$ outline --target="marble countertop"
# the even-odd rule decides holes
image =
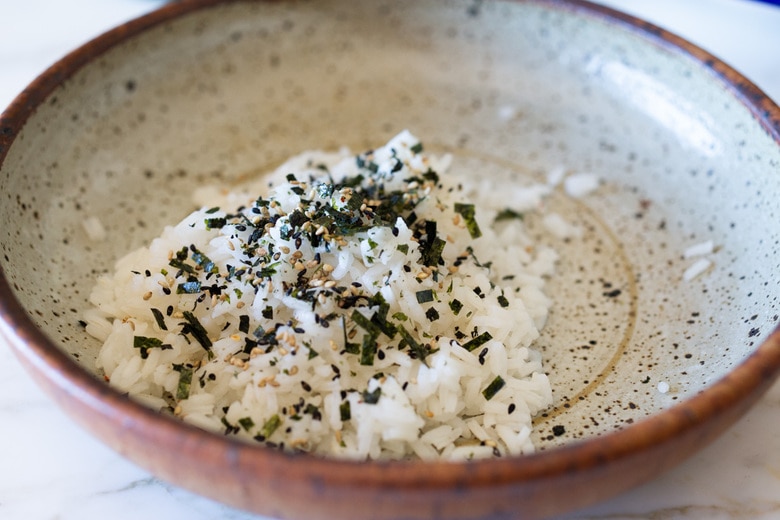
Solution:
[[[168,520],[264,520],[213,502],[161,481],[117,455],[74,424],[30,380],[8,348],[0,344],[0,518],[6,520],[127,520],[164,518]],[[594,507],[569,515],[566,519],[780,519],[780,389],[779,381],[747,416],[715,442],[689,460],[650,483]],[[4,107],[40,72],[70,50],[107,29],[161,5],[161,0],[4,0],[0,20],[0,107]],[[689,39],[730,63],[775,99],[780,101],[780,8],[765,3],[737,0],[612,0],[601,2],[649,20]]]

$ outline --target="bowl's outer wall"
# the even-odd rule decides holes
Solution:
[[[379,24],[363,46],[351,43],[352,33],[325,41],[314,29],[361,17],[355,4],[331,2],[317,4],[197,1],[170,5],[86,45],[45,73],[3,114],[0,129],[0,181],[7,196],[0,211],[9,225],[2,238],[4,278],[0,282],[2,333],[36,379],[71,415],[115,449],[163,478],[237,507],[288,518],[508,518],[546,516],[591,503],[647,480],[703,446],[735,420],[770,386],[780,368],[780,345],[776,325],[777,253],[778,148],[780,111],[753,86],[723,64],[668,33],[604,9],[577,2],[486,4],[482,13],[453,2],[440,14],[415,5],[416,22],[429,29],[406,35],[407,58],[381,54],[388,29]],[[600,389],[617,411],[612,418],[597,401],[577,409],[587,424],[594,416],[603,423],[580,443],[570,442],[586,430],[572,418],[566,446],[525,458],[467,465],[429,464],[355,464],[286,455],[246,446],[187,427],[137,406],[83,370],[94,366],[94,344],[85,340],[72,314],[52,315],[57,303],[82,310],[85,294],[72,295],[73,278],[84,286],[119,255],[154,236],[157,223],[171,221],[187,203],[186,189],[144,205],[144,182],[169,183],[186,163],[193,181],[230,180],[305,148],[339,146],[368,147],[396,132],[398,125],[412,125],[422,136],[435,135],[440,147],[455,153],[488,148],[532,173],[571,161],[628,185],[599,201],[614,234],[626,240],[666,241],[665,270],[642,258],[647,251],[624,252],[627,283],[634,283],[638,309],[663,308],[625,332],[636,343],[604,370]],[[310,91],[300,85],[318,81],[284,60],[335,76],[350,74],[345,61],[319,64],[324,52],[317,43],[347,56],[382,55],[392,75],[410,68],[443,90],[438,100],[420,80],[391,85],[354,73],[341,82],[324,78]],[[682,288],[677,280],[684,267],[675,251],[712,235],[728,244],[711,277]],[[90,244],[79,235],[79,219],[70,216],[74,202],[93,214],[112,215],[114,190],[126,190],[125,214],[106,218],[112,235],[122,231],[128,243]],[[625,96],[648,87],[670,109],[704,109],[690,120],[660,119],[636,104],[646,98]],[[235,84],[228,97],[223,90],[243,65],[252,65],[262,80],[279,67],[284,89],[269,93],[269,82]],[[671,363],[673,338],[684,334],[703,339],[686,350],[695,361]],[[667,401],[639,381],[649,375],[681,381]],[[511,34],[533,18],[542,24],[523,39],[526,55],[518,56]],[[485,114],[509,106],[516,115],[502,132],[495,132],[496,118]],[[249,45],[250,35],[266,43],[229,63],[230,45]],[[403,23],[403,12],[366,3],[359,8]],[[658,202],[639,226],[631,215],[645,198]],[[446,47],[474,52],[432,60],[442,35]],[[726,236],[732,219],[741,227],[757,212],[770,218]],[[177,59],[202,57],[189,76],[176,67]],[[659,280],[671,279],[663,289],[674,296],[672,304],[651,292]],[[675,328],[674,323],[694,311],[706,315],[696,323]],[[452,84],[454,62],[474,72]],[[476,23],[482,16],[508,32],[495,34]],[[289,104],[320,107],[310,120]],[[663,97],[682,85],[692,90],[690,97]],[[715,179],[707,197],[687,196],[707,190],[707,175]],[[620,124],[601,114],[611,110],[628,121]],[[290,117],[290,122],[267,119],[275,110]],[[674,232],[659,233],[657,223],[668,220]],[[504,16],[516,8],[528,10],[525,18]],[[84,257],[69,258],[75,246],[84,246]],[[657,322],[673,322],[659,337]],[[627,423],[636,423],[614,434],[599,436]],[[524,76],[518,80],[516,59],[522,59]],[[63,288],[52,288],[50,280],[64,279]],[[755,201],[749,209],[730,199]],[[702,221],[717,206],[724,213]],[[168,66],[171,82],[159,82]],[[447,126],[435,114],[449,114]],[[641,419],[678,402],[666,412]],[[216,30],[225,21],[233,31]],[[328,133],[328,124],[346,130]],[[636,365],[656,367],[635,373]],[[628,402],[640,410],[629,416]],[[247,128],[230,126],[232,117]],[[569,35],[578,47],[565,47]],[[573,399],[578,388],[563,392]],[[330,102],[345,110],[329,111]],[[361,110],[367,120],[353,120]]]

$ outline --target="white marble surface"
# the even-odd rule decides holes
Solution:
[[[137,519],[196,520],[263,520],[202,498],[158,480],[124,460],[76,426],[31,382],[7,347],[0,344],[0,518],[6,520],[133,520]],[[754,410],[716,442],[674,470],[633,491],[567,517],[571,519],[780,519],[780,391],[778,382]],[[161,0],[0,0],[0,107],[5,107],[26,84],[63,54],[106,29],[160,5]],[[780,8],[743,0],[613,0],[602,2],[646,18],[687,38],[729,62],[774,98],[780,101]]]

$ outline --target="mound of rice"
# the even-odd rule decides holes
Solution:
[[[419,140],[405,130],[383,147],[363,154],[309,152],[294,158],[255,185],[227,193],[207,189],[198,194],[209,202],[143,248],[118,261],[114,275],[100,278],[90,297],[94,307],[85,318],[88,332],[103,342],[97,361],[110,383],[143,403],[198,426],[282,449],[357,459],[465,459],[529,453],[534,449],[530,436],[533,416],[552,404],[552,392],[538,353],[530,347],[545,322],[551,302],[543,292],[545,278],[553,274],[557,254],[534,243],[524,231],[522,212],[533,211],[547,188],[532,186],[513,197],[519,204],[509,209],[471,172],[461,175],[447,172],[451,158],[426,155]]]

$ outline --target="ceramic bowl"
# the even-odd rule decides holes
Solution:
[[[171,4],[89,42],[46,71],[4,111],[0,125],[0,263],[0,330],[35,379],[74,419],[122,454],[166,480],[237,507],[282,518],[503,518],[547,516],[584,506],[651,479],[714,439],[756,401],[780,373],[780,253],[780,108],[723,62],[666,31],[613,11],[578,1],[289,2],[197,0]],[[554,387],[555,405],[535,421],[537,452],[529,456],[462,463],[338,461],[274,451],[205,432],[150,411],[107,386],[94,364],[98,346],[79,325],[91,286],[120,256],[150,239],[192,210],[191,191],[201,183],[230,183],[268,169],[300,150],[349,146],[356,151],[376,146],[407,127],[435,151],[451,153],[458,164],[498,183],[543,178],[552,171],[595,173],[600,188],[580,199],[555,191],[548,204],[582,231],[581,239],[556,242],[562,258],[548,291],[556,304],[539,342]],[[104,241],[91,240],[82,225],[90,217],[99,218],[108,233]],[[686,254],[711,242],[696,258]]]

